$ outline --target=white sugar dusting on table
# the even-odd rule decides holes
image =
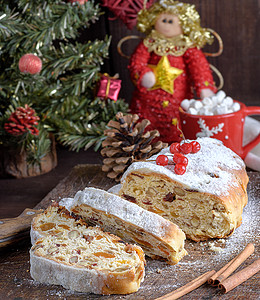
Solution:
[[[260,195],[258,196],[260,189],[260,182],[254,186],[250,185],[249,181],[248,195],[249,199],[247,205],[244,209],[242,223],[240,227],[236,229],[233,235],[225,239],[216,239],[203,242],[195,242],[186,240],[185,247],[189,254],[182,259],[176,266],[170,266],[165,263],[161,262],[162,266],[160,265],[161,273],[170,277],[173,283],[172,287],[169,287],[167,283],[161,287],[165,292],[165,294],[172,291],[180,286],[178,279],[181,275],[185,274],[188,277],[187,282],[191,280],[190,274],[197,274],[198,276],[213,269],[218,270],[244,250],[247,244],[251,243],[255,244],[260,238],[260,222],[259,207]],[[158,264],[154,261],[149,261],[146,270],[147,276],[152,276],[158,268]],[[256,259],[259,255],[259,249],[255,247],[255,251],[249,258]],[[150,286],[149,289],[153,289],[153,286]],[[195,250],[196,256],[194,253]]]

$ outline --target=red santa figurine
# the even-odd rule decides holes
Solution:
[[[154,4],[148,9],[142,9],[138,15],[137,28],[142,32],[147,34],[143,41],[138,45],[130,60],[129,68],[131,78],[136,87],[130,107],[132,113],[137,113],[141,119],[149,119],[151,123],[149,130],[154,129],[158,129],[160,133],[160,140],[170,143],[181,139],[180,134],[176,126],[176,118],[179,119],[179,106],[182,100],[194,98],[194,91],[198,97],[202,98],[213,95],[217,89],[214,84],[212,75],[209,64],[204,55],[201,49],[205,44],[213,42],[213,37],[208,30],[200,27],[200,17],[193,5],[171,0],[160,0]]]

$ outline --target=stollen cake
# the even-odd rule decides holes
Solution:
[[[33,279],[42,283],[60,285],[67,289],[80,292],[89,292],[97,294],[128,294],[137,291],[144,277],[144,268],[145,262],[143,250],[138,246],[125,243],[117,236],[104,232],[98,227],[90,227],[76,217],[71,216],[64,208],[57,206],[50,206],[44,213],[37,216],[34,220],[32,226],[34,232],[32,235],[34,244],[30,251],[30,272]],[[39,238],[35,241],[37,235]]]
[[[74,198],[63,199],[60,203],[65,206],[76,215],[80,215],[87,224],[100,226],[103,230],[108,231],[120,237],[124,240],[130,243],[136,243],[141,246],[145,253],[152,258],[158,258],[166,260],[171,264],[176,264],[187,253],[184,248],[185,234],[178,226],[158,215],[143,209],[137,205],[125,200],[118,196],[100,189],[90,187],[78,192]]]
[[[131,164],[122,176],[121,185],[118,194],[125,199],[138,205],[145,209],[158,214],[178,225],[185,233],[187,237],[195,241],[200,241],[212,238],[221,238],[229,236],[242,223],[242,212],[244,207],[247,203],[247,189],[248,178],[243,160],[220,141],[212,138],[200,138],[196,140],[200,144],[201,148],[197,153],[184,154],[188,159],[188,163],[186,171],[183,175],[177,175],[174,170],[174,164],[169,163],[168,165],[164,166],[156,164],[156,158],[160,155],[165,155],[171,159],[170,147],[164,149],[144,162],[135,162]],[[192,142],[187,140],[184,142]]]

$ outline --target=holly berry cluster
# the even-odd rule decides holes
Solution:
[[[165,155],[159,155],[156,159],[156,164],[158,165],[165,166],[171,164],[175,164],[174,169],[175,173],[179,175],[183,175],[186,171],[186,168],[188,164],[188,158],[183,154],[196,153],[200,150],[201,146],[200,145],[197,141],[191,141],[193,142],[176,143],[172,143],[170,147],[170,151],[172,154],[172,162],[169,161],[169,157]]]
[[[18,107],[10,116],[7,121],[4,125],[5,130],[9,133],[15,136],[18,136],[23,134],[24,133],[29,131],[30,133],[34,135],[38,135],[39,134],[39,130],[34,126],[37,125],[40,118],[36,115],[35,114],[35,110],[30,107],[26,104],[25,103],[25,107]]]

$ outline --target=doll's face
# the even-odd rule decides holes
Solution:
[[[156,21],[155,26],[155,30],[164,36],[168,38],[169,38],[182,34],[182,29],[179,22],[179,18],[175,15],[166,13],[161,13],[163,14],[160,14]]]

